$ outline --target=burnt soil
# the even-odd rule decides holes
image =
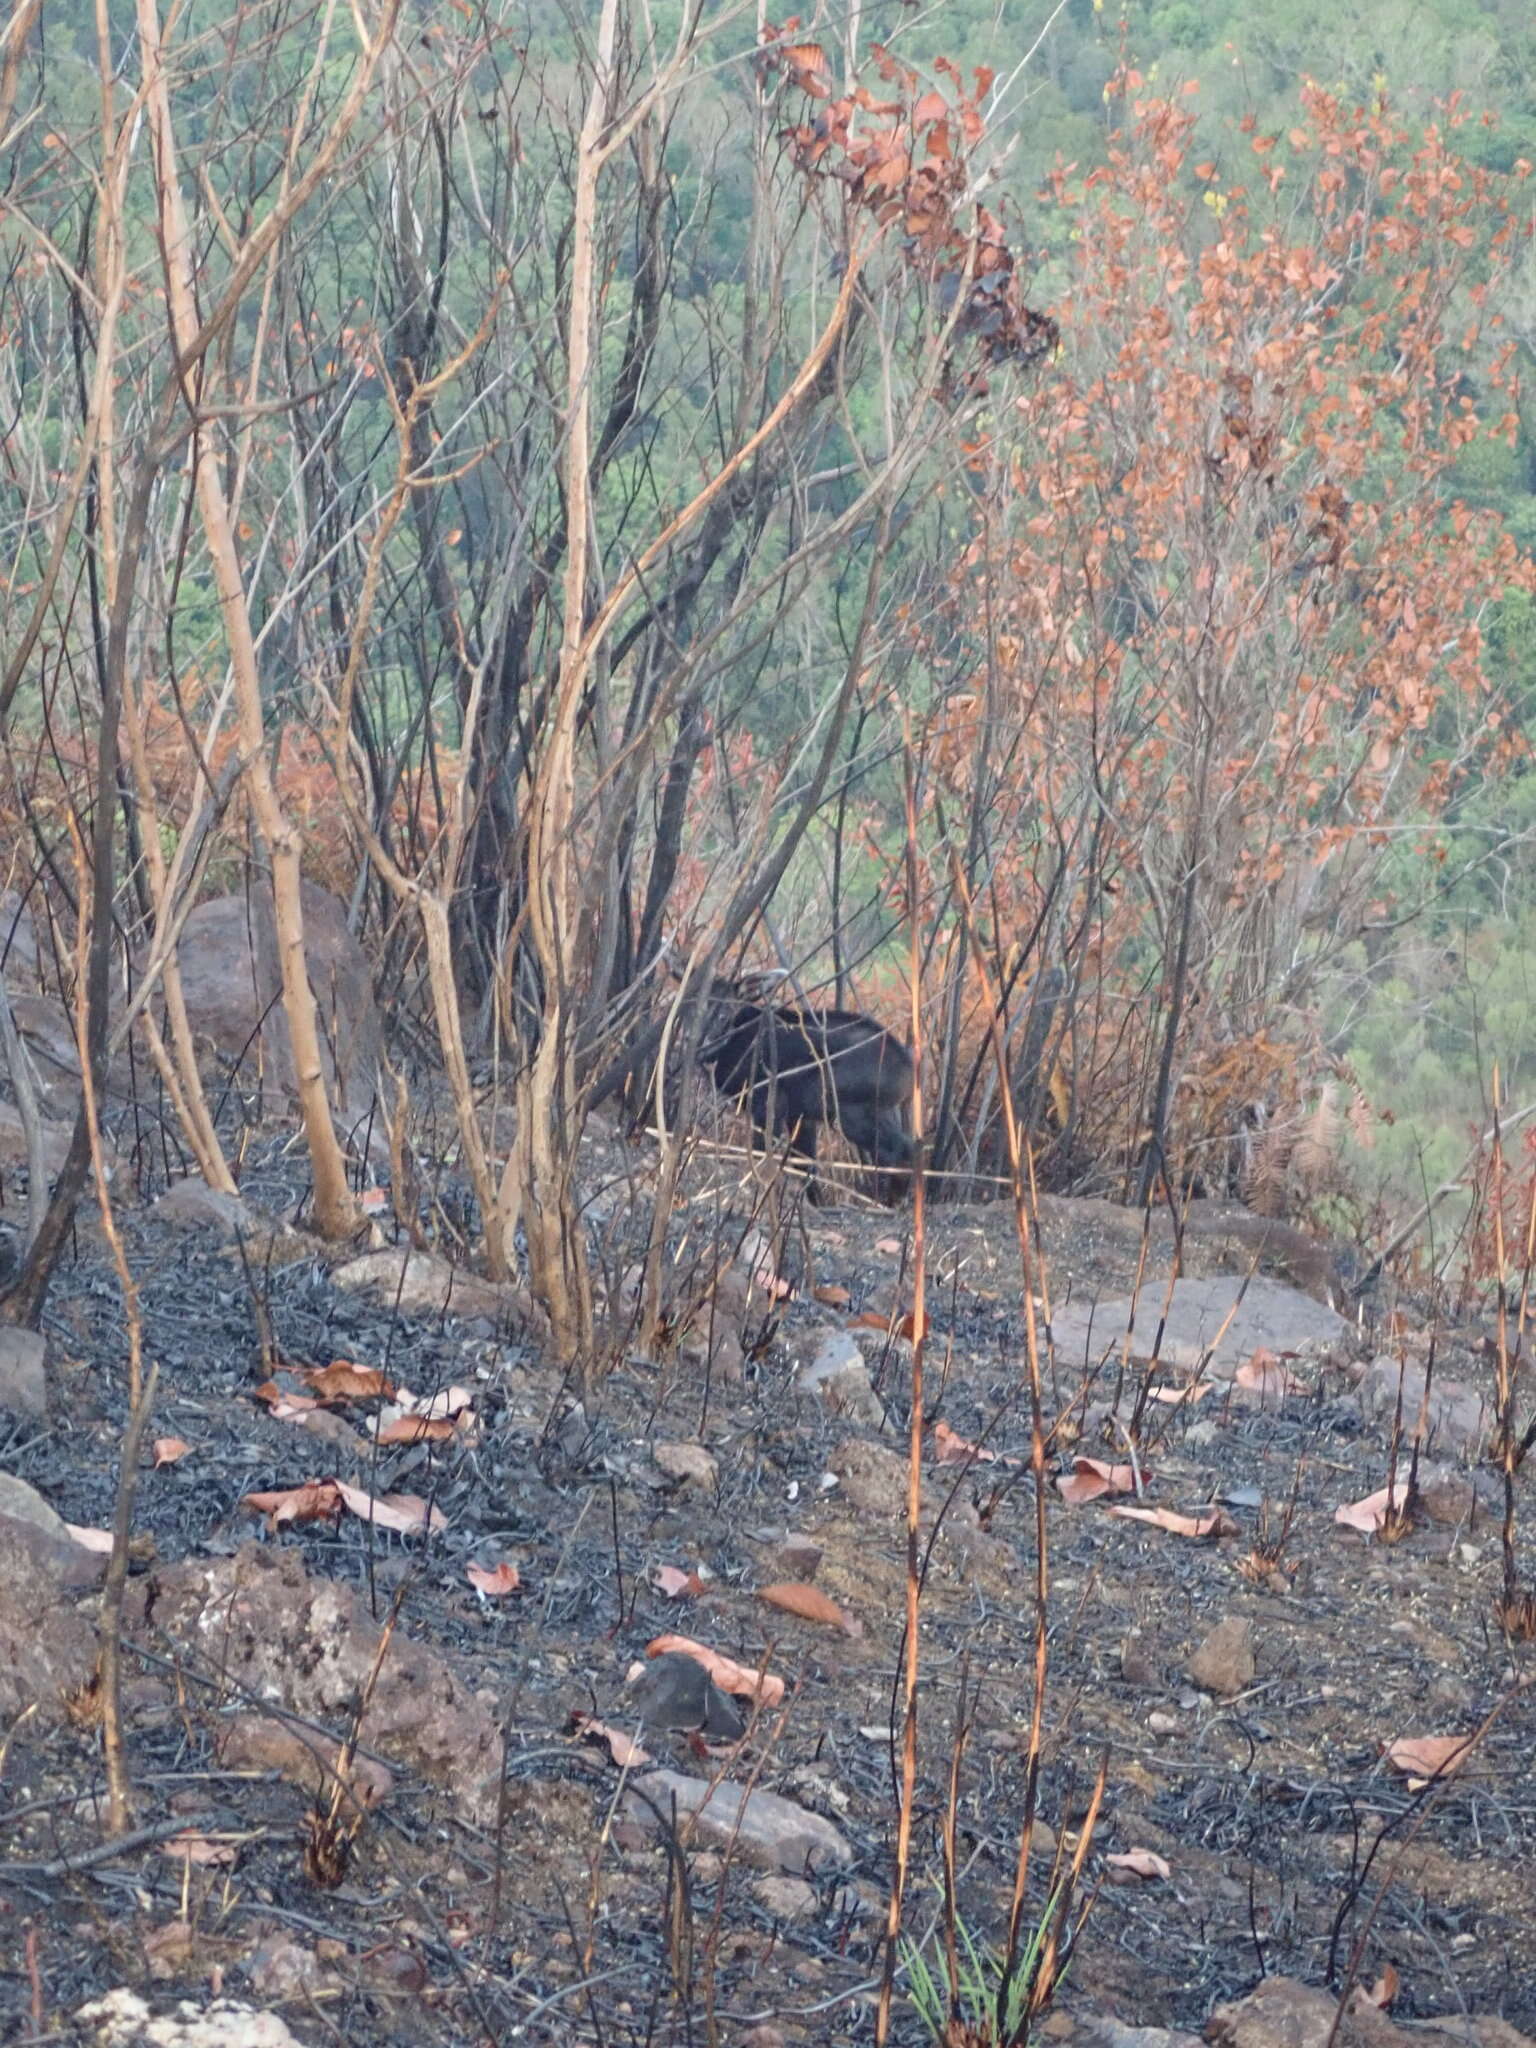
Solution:
[[[834,1327],[912,1306],[911,1213],[848,1206],[799,1212],[778,1259],[794,1295],[748,1301],[742,1368],[677,1351],[646,1361],[618,1341],[583,1401],[518,1327],[403,1315],[333,1284],[329,1258],[302,1238],[269,1263],[125,1198],[120,1219],[161,1390],[150,1434],[186,1439],[190,1454],[140,1476],[134,1575],[261,1541],[298,1550],[310,1575],[348,1581],[381,1620],[400,1593],[399,1628],[494,1695],[507,1732],[506,1797],[500,1828],[470,1826],[444,1791],[401,1774],[333,1887],[304,1874],[301,1788],[216,1762],[217,1687],[130,1654],[124,1683],[137,1827],[187,1823],[239,1846],[233,1866],[185,1869],[150,1842],[102,1854],[102,1736],[89,1716],[31,1716],[10,1730],[0,1765],[0,2037],[66,2041],[81,2001],[127,1983],[160,2008],[219,1992],[277,2009],[304,2043],[652,2042],[739,2041],[767,2022],[789,2043],[869,2042],[895,1831],[895,1686],[903,1655],[905,1459],[914,1369],[908,1341],[862,1333],[887,1426],[841,1418],[796,1393],[794,1373]],[[1228,1395],[1146,1411],[1149,1501],[1184,1511],[1222,1500],[1237,1534],[1195,1541],[1048,1495],[1049,1658],[1030,1909],[1039,1911],[1057,1839],[1072,1852],[1101,1759],[1108,1781],[1083,1880],[1093,1898],[1061,2004],[1189,2030],[1268,1971],[1326,1984],[1399,1972],[1396,2018],[1469,2009],[1536,2031],[1536,1693],[1517,1690],[1534,1654],[1499,1633],[1500,1523],[1482,1504],[1384,1543],[1335,1525],[1334,1509],[1386,1483],[1392,1423],[1364,1420],[1352,1391],[1362,1357],[1426,1345],[1411,1323],[1399,1338],[1354,1335],[1293,1366],[1303,1390],[1258,1407]],[[979,1940],[1002,1928],[1017,1858],[1035,1670],[1035,1518],[1019,1254],[1009,1205],[930,1207],[925,1409],[997,1462],[926,1466],[919,1755],[908,1925],[930,1928],[952,1746],[965,1728],[956,1823],[961,1916]],[[602,1744],[568,1732],[571,1714],[614,1707],[629,1664],[673,1630],[789,1681],[789,1714],[723,1767],[832,1820],[854,1858],[790,1902],[736,1856],[692,1851],[686,1901],[661,1846],[610,1820],[619,1773]],[[126,1407],[124,1305],[100,1231],[85,1220],[47,1306],[52,1416],[0,1430],[0,1459],[76,1525],[110,1526]],[[476,1391],[475,1440],[347,1456],[273,1418],[252,1394],[265,1375],[257,1299],[287,1360],[373,1364],[422,1393],[460,1381]],[[374,1491],[429,1494],[451,1523],[434,1541],[387,1536],[352,1518],[267,1533],[241,1496],[333,1471]],[[1043,1271],[1053,1300],[1114,1297],[1136,1277],[1139,1230],[1103,1204],[1056,1202],[1042,1218]],[[646,1159],[607,1137],[593,1146],[599,1264],[616,1290],[646,1224]],[[1115,1372],[1085,1389],[1046,1363],[1051,1480],[1077,1453],[1122,1460],[1124,1441],[1104,1420]],[[675,1270],[752,1230],[747,1195],[719,1173],[698,1175],[673,1217]],[[814,1583],[852,1617],[852,1634],[762,1604],[789,1535],[821,1547]],[[1382,1756],[1394,1737],[1470,1733],[1500,1709],[1464,1770],[1417,1792]],[[1185,1665],[1214,1626],[1247,1621],[1257,1669],[1230,1699],[1195,1686]],[[275,1137],[247,1151],[245,1199],[277,1216],[303,1211],[303,1165]],[[275,1933],[323,1959],[325,1989],[283,1998],[249,1972]],[[1436,1371],[1489,1390],[1494,1372],[1476,1332],[1439,1331]],[[702,1442],[715,1462],[713,1487],[667,1478],[651,1456],[656,1443]],[[467,1583],[467,1562],[513,1561],[521,1590],[489,1601]],[[1291,1506],[1277,1568],[1258,1584],[1239,1568]],[[1137,1848],[1166,1858],[1169,1876],[1142,1880],[1103,1859]],[[705,1571],[701,1591],[670,1599],[652,1580],[663,1566]],[[895,2040],[926,2038],[898,1988]],[[1168,1272],[1167,1245],[1153,1246],[1144,1286]],[[1195,1246],[1187,1271],[1222,1262]]]

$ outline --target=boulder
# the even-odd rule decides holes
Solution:
[[[1210,1353],[1206,1371],[1229,1380],[1239,1365],[1260,1349],[1283,1353],[1344,1340],[1351,1327],[1337,1311],[1294,1288],[1256,1274],[1244,1284],[1240,1277],[1182,1278],[1169,1287],[1149,1283],[1133,1305],[1129,1298],[1071,1305],[1055,1314],[1051,1326],[1057,1364],[1076,1370],[1091,1369],[1103,1359],[1117,1356],[1130,1323],[1130,1357],[1144,1361],[1156,1354],[1162,1364],[1187,1371],[1199,1369]]]
[[[100,1581],[107,1560],[75,1543],[51,1509],[21,1481],[1,1474],[0,1507],[15,1512],[0,1512],[0,1724],[8,1725],[16,1714],[36,1705],[44,1722],[61,1718],[65,1700],[89,1681],[96,1658],[96,1628],[75,1606],[74,1598]]]
[[[692,1778],[668,1769],[657,1769],[637,1779],[625,1802],[628,1816],[648,1828],[657,1828],[675,1812],[680,1823],[691,1819],[694,1843],[733,1849],[753,1865],[792,1875],[850,1866],[854,1852],[839,1830],[829,1821],[776,1794],[755,1790],[749,1792],[731,1782]]]
[[[1492,1408],[1472,1385],[1438,1373],[1430,1381],[1425,1366],[1389,1355],[1375,1358],[1367,1368],[1356,1393],[1363,1417],[1389,1430],[1400,1407],[1403,1439],[1418,1439],[1428,1450],[1453,1453],[1479,1451],[1493,1424]]]
[[[177,951],[181,983],[194,1038],[239,1064],[243,1082],[253,1086],[257,1076],[287,1098],[297,1097],[297,1081],[285,1012],[270,887],[265,878],[256,878],[248,892],[214,898],[197,906],[186,920]],[[375,1068],[384,1044],[369,962],[348,924],[345,906],[329,893],[307,882],[302,885],[305,947],[310,985],[316,998],[325,1079],[344,1122],[357,1125],[368,1117],[373,1100]]]
[[[36,1331],[12,1326],[0,1326],[0,1411],[26,1421],[44,1421],[49,1411],[44,1363],[45,1346],[43,1338]]]
[[[127,1588],[130,1625],[204,1668],[221,1671],[255,1699],[344,1731],[360,1697],[369,1699],[360,1727],[361,1744],[445,1791],[477,1826],[493,1822],[498,1799],[500,1738],[495,1713],[485,1697],[471,1689],[438,1653],[411,1639],[403,1619],[396,1624],[375,1681],[372,1675],[382,1633],[355,1586],[308,1574],[298,1552],[249,1544],[230,1559],[183,1561]]]

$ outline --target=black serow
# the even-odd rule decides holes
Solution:
[[[880,1173],[881,1199],[898,1203],[908,1188],[917,1153],[912,1133],[913,1063],[908,1049],[874,1020],[858,1012],[758,1004],[723,988],[711,1001],[699,1056],[721,1094],[747,1107],[761,1137],[788,1138],[791,1154],[814,1163],[819,1126],[835,1126]],[[814,1171],[808,1176],[811,1199],[821,1199]]]

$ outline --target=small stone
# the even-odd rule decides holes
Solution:
[[[0,1410],[27,1421],[44,1421],[48,1411],[46,1380],[44,1370],[44,1340],[36,1331],[12,1326],[0,1326]]]
[[[777,1794],[756,1790],[749,1793],[733,1783],[690,1778],[670,1770],[654,1770],[635,1781],[635,1790],[649,1795],[645,1800],[632,1796],[625,1802],[631,1817],[654,1830],[675,1805],[679,1821],[690,1821],[695,1839],[726,1848],[733,1842],[742,1858],[765,1869],[793,1874],[849,1866],[853,1860],[852,1848],[834,1824]]]
[[[1121,1652],[1121,1677],[1127,1683],[1145,1690],[1161,1689],[1161,1676],[1158,1667],[1139,1637],[1132,1636],[1123,1644]]]
[[[285,1933],[276,1933],[257,1947],[248,1964],[248,1977],[251,1990],[259,1998],[279,2003],[292,1999],[306,1999],[320,1988],[326,1972],[315,1953]]]
[[[754,1896],[765,1911],[777,1920],[794,1921],[810,1918],[817,1911],[818,1897],[815,1888],[804,1880],[796,1877],[770,1875],[759,1879],[753,1886]]]
[[[766,1554],[762,1562],[765,1575],[771,1579],[809,1581],[815,1578],[823,1557],[822,1547],[807,1536],[790,1533],[779,1535],[771,1531],[762,1533],[758,1539],[765,1547]]]
[[[1228,1617],[1209,1633],[1193,1653],[1185,1668],[1190,1679],[1203,1690],[1222,1698],[1232,1698],[1246,1690],[1253,1682],[1256,1670],[1251,1625],[1240,1617]]]
[[[185,1179],[172,1184],[154,1204],[153,1213],[157,1218],[191,1228],[209,1228],[231,1241],[238,1237],[249,1239],[272,1227],[270,1220],[262,1218],[238,1195],[215,1189],[198,1179]]]
[[[658,1443],[653,1448],[652,1457],[659,1470],[667,1477],[703,1491],[714,1492],[718,1489],[718,1470],[715,1459],[702,1445],[695,1443]]]
[[[884,1407],[875,1391],[863,1353],[849,1333],[836,1328],[826,1333],[811,1361],[798,1372],[797,1387],[802,1396],[819,1401],[834,1414],[878,1428],[886,1421]]]

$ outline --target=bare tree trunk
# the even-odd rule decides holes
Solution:
[[[229,509],[212,440],[201,432],[194,443],[193,466],[198,502],[219,597],[235,681],[248,793],[271,863],[275,928],[297,1085],[314,1179],[316,1226],[324,1237],[350,1236],[358,1221],[326,1091],[316,1002],[308,978],[301,899],[300,838],[281,806],[267,754],[257,657]],[[201,334],[192,288],[190,233],[179,183],[156,0],[137,0],[147,112],[154,145],[166,279],[173,334],[183,355],[190,355]]]
[[[534,1292],[549,1315],[557,1354],[586,1367],[591,1358],[593,1325],[591,1284],[574,1183],[576,1088],[573,1027],[579,930],[571,829],[574,815],[576,729],[590,653],[584,634],[590,534],[590,428],[597,193],[609,107],[618,12],[617,0],[604,0],[597,38],[594,78],[579,144],[572,224],[564,475],[569,540],[565,566],[559,684],[528,793],[526,846],[529,935],[544,982],[543,1024],[533,1059],[518,1079],[514,1145],[503,1184],[503,1227],[508,1217],[513,1178],[527,1241]]]

